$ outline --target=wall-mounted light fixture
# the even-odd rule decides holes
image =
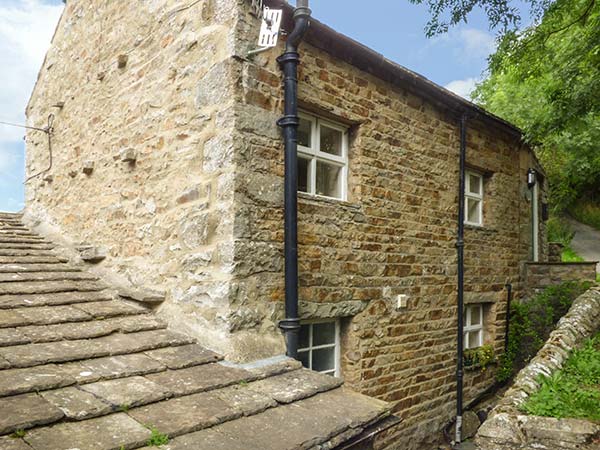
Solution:
[[[527,184],[530,189],[534,186],[535,186],[537,179],[537,174],[535,170],[536,169],[530,168],[527,173]]]

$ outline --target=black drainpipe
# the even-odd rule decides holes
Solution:
[[[282,128],[285,145],[284,202],[285,264],[285,319],[279,322],[279,326],[285,335],[287,356],[297,359],[300,324],[298,309],[298,256],[297,233],[297,133],[299,123],[297,93],[297,72],[299,61],[298,47],[310,24],[310,17],[309,0],[298,0],[294,15],[295,28],[288,37],[285,51],[277,60],[284,75],[284,116],[276,123]]]
[[[510,326],[511,312],[510,307],[511,309],[512,293],[512,284],[508,282],[505,286],[507,290],[507,297],[506,314],[505,321],[506,319],[505,332],[505,354],[508,350],[509,342],[509,334]]]
[[[456,247],[457,247],[458,294],[457,303],[457,364],[456,377],[457,387],[456,419],[455,442],[461,443],[462,425],[463,399],[463,331],[464,325],[463,321],[464,299],[464,245],[465,181],[466,145],[466,137],[467,119],[466,114],[462,114],[460,122],[460,142],[459,173],[458,226]]]

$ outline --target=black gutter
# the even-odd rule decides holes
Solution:
[[[523,133],[518,127],[492,114],[481,107],[440,86],[423,76],[394,62],[363,44],[340,33],[316,19],[311,18],[311,26],[304,39],[306,43],[331,55],[335,58],[343,61],[392,85],[409,91],[415,95],[426,100],[440,109],[449,113],[453,119],[459,118],[463,112],[468,111],[471,118],[486,123],[495,129],[503,131],[522,142]],[[284,15],[293,8],[286,0],[263,0],[268,7],[283,9],[284,17],[282,24],[283,29],[290,30],[294,26]]]
[[[464,337],[463,332],[464,325],[463,321],[464,299],[464,231],[465,209],[465,177],[466,155],[466,137],[467,119],[466,114],[462,114],[460,122],[460,140],[458,210],[458,226],[456,247],[457,249],[457,269],[458,273],[457,288],[457,357],[456,380],[457,401],[456,406],[456,423],[455,442],[460,444],[462,431],[463,393],[463,341]]]
[[[287,39],[285,52],[277,60],[284,75],[284,116],[276,123],[282,128],[285,145],[284,204],[284,218],[285,286],[285,319],[279,322],[279,326],[285,335],[286,347],[286,355],[297,360],[300,323],[298,308],[298,255],[297,232],[297,134],[299,122],[297,90],[298,84],[297,76],[299,59],[298,47],[310,25],[310,17],[311,11],[308,7],[309,0],[297,0],[297,7],[294,11],[294,29]]]
[[[333,450],[357,450],[361,449],[372,448],[371,444],[375,437],[381,433],[401,423],[402,419],[394,415],[390,415],[371,425],[366,427],[361,433],[340,445],[333,448]]]

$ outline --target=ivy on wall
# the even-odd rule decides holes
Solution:
[[[549,287],[532,298],[519,302],[512,302],[511,307],[511,321],[509,327],[509,339],[507,351],[499,357],[499,368],[496,376],[499,382],[507,381],[519,370],[523,368],[536,354],[544,344],[562,316],[566,314],[576,298],[590,288],[593,283],[587,282],[568,282],[555,286]]]

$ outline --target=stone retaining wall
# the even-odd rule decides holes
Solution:
[[[519,409],[530,396],[539,389],[538,376],[543,375],[548,376],[561,368],[572,350],[600,329],[600,287],[593,287],[576,299],[568,313],[560,320],[556,329],[536,356],[517,376],[513,385],[507,392],[478,431],[476,441],[482,450],[517,450],[526,449],[563,450],[567,449],[591,450],[600,448],[600,425],[584,420],[550,418],[524,415]]]
[[[543,288],[551,285],[555,285],[570,281],[596,281],[596,261],[589,262],[585,262],[575,262],[571,263],[555,262],[541,262],[537,263],[529,262],[525,263],[524,268],[524,278],[526,287],[532,289]]]

